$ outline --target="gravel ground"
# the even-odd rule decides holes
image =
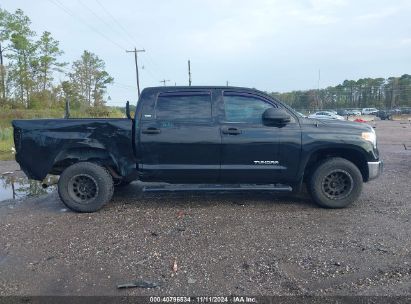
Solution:
[[[0,295],[228,295],[235,294],[260,295],[411,295],[411,186],[411,123],[377,121],[375,125],[379,140],[379,147],[385,163],[385,171],[382,177],[365,185],[362,196],[353,206],[340,210],[329,210],[316,207],[305,194],[295,197],[281,196],[271,193],[143,193],[138,182],[116,192],[113,201],[99,212],[92,214],[78,214],[66,210],[55,192],[35,198],[0,203]],[[137,288],[118,290],[116,285],[135,280],[144,280],[160,284],[155,289]],[[15,162],[0,162],[0,173],[17,168]]]

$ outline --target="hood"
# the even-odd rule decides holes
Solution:
[[[369,131],[373,129],[372,126],[368,125],[367,123],[363,123],[348,121],[343,121],[335,119],[336,120],[330,119],[326,119],[304,118],[300,118],[300,121],[302,125],[316,125],[319,127],[326,127],[342,129],[351,129],[361,131]]]

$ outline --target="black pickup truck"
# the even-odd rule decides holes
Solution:
[[[62,202],[74,211],[91,212],[98,210],[112,198],[114,187],[124,185],[136,179],[145,182],[164,182],[170,184],[172,190],[240,190],[299,191],[305,182],[313,200],[322,207],[339,208],[347,206],[359,197],[363,183],[376,178],[382,172],[382,162],[379,157],[375,132],[370,125],[343,121],[306,119],[280,101],[258,90],[244,87],[154,87],[144,89],[138,101],[134,119],[127,113],[128,119],[57,119],[13,120],[16,160],[30,179],[41,180],[48,174],[59,174],[58,191]]]

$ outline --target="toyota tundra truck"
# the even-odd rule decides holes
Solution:
[[[303,117],[287,105],[265,93],[254,89],[234,87],[155,87],[143,89],[133,119],[127,106],[127,118],[89,119],[53,119],[13,120],[16,160],[29,179],[43,180],[47,174],[59,175],[58,192],[63,203],[69,208],[78,212],[96,212],[113,198],[114,187],[123,186],[135,180],[143,182],[161,182],[164,190],[196,190],[201,191],[232,190],[237,191],[252,190],[278,192],[299,192],[305,184],[314,202],[325,208],[343,208],[357,200],[361,193],[363,184],[378,177],[382,171],[383,163],[378,153],[376,133],[369,124],[341,121],[312,119]]]

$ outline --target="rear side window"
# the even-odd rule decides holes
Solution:
[[[190,94],[184,93],[169,93],[159,94],[156,105],[156,118],[160,120],[172,120],[203,121],[210,120],[212,111],[211,108],[211,94],[207,92],[191,93]]]
[[[266,109],[274,107],[274,106],[263,100],[255,96],[249,95],[224,94],[224,99],[225,121],[228,122],[234,122],[254,124],[262,124],[262,115]]]

